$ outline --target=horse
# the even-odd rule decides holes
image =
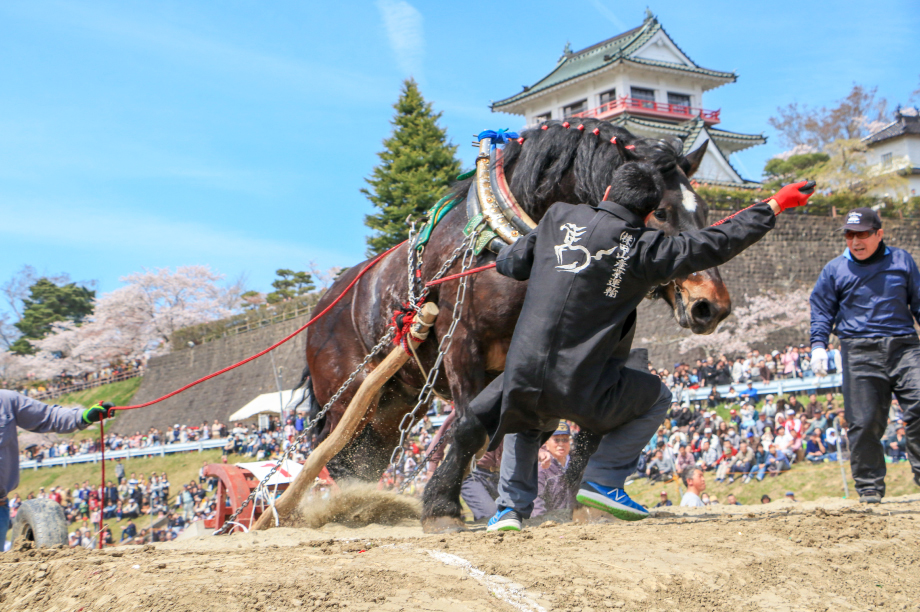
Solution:
[[[604,197],[614,171],[630,159],[653,163],[664,175],[666,191],[647,224],[670,235],[705,226],[707,205],[694,190],[689,180],[698,169],[709,141],[684,156],[680,139],[658,140],[637,137],[625,129],[598,119],[550,121],[524,131],[519,139],[508,142],[503,150],[504,170],[509,189],[520,206],[536,223],[556,201],[597,205]],[[408,244],[402,244],[366,273],[351,290],[307,335],[305,367],[301,383],[307,390],[312,415],[331,397],[386,332],[395,313],[406,303],[411,272],[407,273]],[[505,277],[490,269],[468,277],[462,313],[433,389],[438,396],[452,402],[461,418],[472,399],[503,370],[506,355],[528,284]],[[399,423],[415,405],[427,373],[436,361],[439,341],[449,329],[459,283],[455,280],[432,287],[427,299],[438,305],[442,314],[415,355],[379,392],[354,438],[327,464],[332,478],[377,481],[387,467],[392,449],[400,443]],[[731,298],[716,268],[662,285],[652,293],[669,304],[679,325],[699,334],[711,333],[731,311]],[[426,489],[423,504],[423,524],[428,531],[460,527],[459,489],[469,457],[458,457],[455,449],[463,446],[456,426],[455,443]],[[461,201],[436,224],[424,249],[420,268],[422,280],[431,278],[463,240],[468,217],[464,203],[473,177],[454,183],[448,194]],[[335,427],[366,372],[362,372],[318,424],[321,439],[328,435]],[[322,311],[353,281],[366,264],[360,264],[342,273],[317,304],[316,312]],[[582,468],[598,439],[590,435],[579,435],[574,446],[572,465]],[[481,267],[495,260],[495,253],[483,250],[472,266]],[[458,260],[446,273],[458,272],[461,266]]]

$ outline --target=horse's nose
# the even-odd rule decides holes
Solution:
[[[730,314],[731,311],[730,302],[728,306],[721,305],[706,299],[699,299],[694,302],[689,311],[690,317],[690,327],[694,333],[710,333],[715,330],[716,326]]]

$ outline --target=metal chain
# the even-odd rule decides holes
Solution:
[[[449,434],[453,428],[455,421],[442,433],[441,437],[431,450],[426,455],[420,462],[418,466],[408,478],[402,483],[397,492],[401,495],[409,485],[410,483],[414,481],[422,470],[430,460],[431,458],[438,449],[447,439]]]
[[[398,445],[393,449],[387,470],[391,470],[404,459],[405,451],[404,444],[407,436],[418,420],[417,414],[420,408],[428,403],[432,394],[434,384],[439,374],[444,356],[450,348],[453,339],[453,335],[459,322],[466,295],[468,276],[464,276],[460,278],[452,314],[452,320],[447,332],[441,339],[436,360],[429,372],[416,404],[412,410],[405,414],[399,425],[400,439]],[[474,230],[455,250],[432,280],[438,280],[452,265],[462,252],[461,273],[471,268],[476,256],[474,249],[479,232]],[[419,298],[424,298],[427,294],[429,288],[426,286]]]
[[[252,501],[261,487],[266,486],[269,480],[298,447],[318,422],[323,418],[344,392],[355,380],[359,374],[369,363],[373,357],[389,344],[395,333],[395,328],[390,326],[379,342],[375,345],[357,368],[351,374],[333,395],[316,416],[307,423],[302,431],[291,443],[275,465],[253,490],[236,511],[225,521],[223,525],[214,535],[222,535],[228,532],[235,520]]]

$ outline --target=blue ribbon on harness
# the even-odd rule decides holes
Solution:
[[[511,140],[515,140],[519,138],[519,135],[515,132],[511,132],[506,129],[501,129],[497,131],[486,130],[479,133],[477,137],[480,141],[484,138],[491,138],[492,145],[501,144],[508,144]]]

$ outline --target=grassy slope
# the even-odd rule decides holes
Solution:
[[[715,482],[715,472],[706,473],[706,493],[724,503],[729,493],[733,493],[741,504],[759,504],[762,495],[767,494],[774,501],[782,499],[787,491],[793,491],[799,501],[815,500],[821,497],[843,498],[843,488],[840,468],[835,462],[815,465],[795,465],[792,470],[775,478],[767,477],[761,482],[754,480],[743,486],[739,479],[732,484]],[[652,507],[659,502],[661,490],[667,490],[669,499],[675,504],[679,504],[678,481],[650,486],[646,479],[641,479],[627,487],[629,494],[642,504]],[[913,482],[911,471],[907,462],[888,464],[886,483],[888,497],[916,493],[920,491]],[[844,467],[848,482],[850,498],[856,498],[855,486],[850,473],[849,465],[845,462]],[[681,482],[680,491],[686,491]]]
[[[109,401],[117,405],[127,405],[137,391],[143,379],[141,376],[123,381],[104,385],[83,391],[64,395],[52,401],[61,405],[79,405],[87,407],[101,401]]]

